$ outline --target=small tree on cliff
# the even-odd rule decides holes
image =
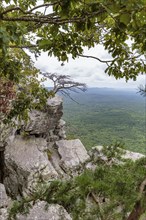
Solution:
[[[45,78],[50,79],[53,83],[53,88],[52,90],[55,95],[58,92],[62,93],[62,94],[70,97],[71,99],[70,92],[76,92],[81,91],[85,92],[87,88],[85,83],[76,82],[71,79],[71,76],[67,75],[59,75],[56,73],[42,73],[42,74]]]

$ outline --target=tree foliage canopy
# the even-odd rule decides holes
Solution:
[[[38,79],[39,70],[34,67],[33,63],[28,55],[21,49],[15,48],[10,48],[8,53],[6,53],[4,57],[1,51],[0,54],[0,78],[1,82],[0,89],[0,111],[2,119],[6,122],[11,122],[11,118],[17,117],[20,119],[28,119],[28,110],[35,108],[41,108],[45,105],[47,97],[54,94],[52,92],[48,92],[40,83]]]
[[[0,47],[4,54],[8,52],[10,48],[27,48],[36,53],[43,51],[47,51],[49,56],[53,55],[63,62],[68,60],[68,55],[71,54],[73,58],[81,56],[86,56],[83,51],[83,47],[91,48],[99,44],[102,44],[112,57],[111,60],[102,60],[98,57],[91,56],[91,57],[107,64],[106,73],[117,78],[133,79],[136,80],[137,75],[145,72],[146,67],[142,55],[145,55],[146,47],[146,12],[146,0],[129,0],[125,1],[117,0],[95,0],[91,1],[87,0],[82,1],[72,0],[67,0],[63,1],[57,0],[44,0],[40,1],[36,0],[12,0],[3,0],[0,4]],[[131,43],[127,43],[130,39]]]

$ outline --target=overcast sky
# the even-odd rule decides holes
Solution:
[[[42,53],[42,55],[35,62],[35,66],[41,70],[43,72],[49,72],[53,73],[70,75],[71,76],[73,80],[80,82],[86,83],[88,87],[107,87],[111,88],[130,89],[137,89],[140,84],[145,84],[145,80],[146,80],[144,75],[138,77],[136,81],[130,80],[126,83],[127,82],[123,79],[117,80],[113,77],[109,77],[104,71],[105,71],[106,65],[97,61],[98,60],[87,58],[78,58],[74,60],[70,58],[68,64],[66,61],[63,67],[61,64],[63,62],[59,62],[56,58],[52,57],[48,57],[47,53]],[[102,46],[98,46],[95,48],[89,50],[85,49],[84,54],[89,55],[96,56],[100,58],[101,59],[105,60],[110,58],[106,51],[104,50]],[[45,83],[46,86],[50,86],[52,85],[50,81],[49,81]]]

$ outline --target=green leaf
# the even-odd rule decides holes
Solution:
[[[5,0],[6,4],[10,3],[11,0]]]
[[[120,17],[120,22],[126,24],[124,25],[128,25],[131,19],[131,18],[130,14],[122,14]]]
[[[39,44],[39,48],[40,46],[41,48],[47,45],[48,45],[49,41],[45,39],[43,40],[39,40],[37,43]]]

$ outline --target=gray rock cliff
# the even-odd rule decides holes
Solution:
[[[64,179],[71,178],[73,174],[74,176],[81,172],[80,169],[85,162],[90,158],[84,146],[78,139],[74,140],[65,140],[66,137],[65,132],[65,123],[61,118],[63,113],[62,98],[56,95],[54,98],[48,100],[46,108],[42,112],[35,110],[29,112],[29,117],[30,119],[28,123],[24,123],[19,124],[19,129],[15,128],[3,128],[3,140],[1,137],[1,149],[3,150],[4,158],[4,176],[2,181],[4,185],[1,184],[1,194],[3,198],[2,206],[0,208],[0,219],[6,220],[8,212],[7,211],[8,205],[7,198],[7,194],[13,199],[19,199],[23,196],[29,196],[38,184],[42,181],[47,183],[55,179]],[[72,219],[63,207],[56,204],[49,205],[48,209],[44,211],[45,202],[39,200],[38,203],[33,206],[28,216],[17,215],[17,219],[41,219],[40,216],[44,219],[53,220],[59,220],[63,219],[70,220]]]
[[[18,215],[16,216],[16,220],[72,220],[72,218],[71,217],[63,207],[57,204],[53,204],[49,205],[45,202],[43,201],[38,201],[30,210],[29,214],[27,215]]]
[[[0,147],[2,154],[3,162],[0,177],[1,182],[0,187],[0,219],[7,220],[8,216],[8,210],[13,202],[10,200],[8,196],[19,201],[23,195],[27,197],[31,196],[31,192],[36,188],[38,184],[44,183],[49,184],[52,180],[59,179],[65,180],[73,177],[73,176],[81,174],[85,167],[89,169],[95,169],[95,165],[91,160],[92,157],[102,157],[101,153],[100,153],[102,146],[96,147],[90,156],[79,139],[71,140],[66,140],[65,129],[65,122],[61,119],[63,112],[62,97],[56,96],[53,98],[48,100],[46,108],[42,111],[33,110],[29,114],[30,119],[27,124],[23,122],[18,128],[5,127],[4,124],[0,129],[2,137],[0,143]],[[63,207],[58,204],[50,204],[46,206],[46,202],[37,200],[37,202],[32,205],[28,215],[17,214],[16,219],[19,220],[29,220],[33,219],[44,220],[71,220],[72,218]],[[127,153],[125,157],[128,158],[134,157],[139,158],[143,155]]]

